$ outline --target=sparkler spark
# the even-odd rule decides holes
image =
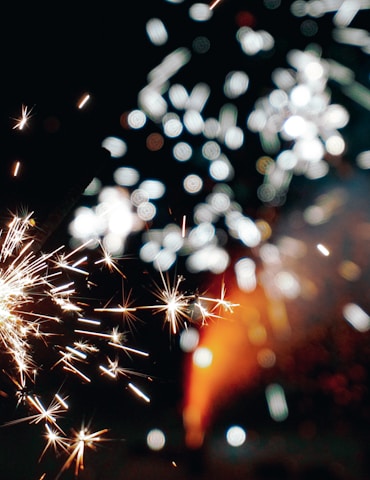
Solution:
[[[22,105],[21,115],[19,118],[15,119],[16,123],[13,127],[13,129],[16,129],[23,130],[31,116],[31,111],[32,113],[33,108],[29,109],[26,105]]]

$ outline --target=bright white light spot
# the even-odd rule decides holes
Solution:
[[[196,273],[203,271],[209,271],[215,274],[220,274],[224,272],[228,266],[230,262],[230,257],[226,250],[217,246],[213,245],[208,245],[202,248],[189,255],[186,261],[186,266],[189,272]]]
[[[169,98],[174,107],[179,110],[185,109],[187,103],[189,98],[188,92],[184,86],[180,84],[175,84],[170,87],[170,88],[168,92]]]
[[[277,273],[274,279],[276,285],[286,298],[292,299],[297,298],[301,291],[299,282],[295,276],[289,272],[283,271]]]
[[[290,95],[291,102],[292,102],[294,106],[299,107],[301,108],[306,106],[309,102],[311,98],[311,91],[308,87],[307,85],[298,85],[291,90]]]
[[[356,158],[356,162],[359,167],[363,169],[370,169],[370,150],[366,150],[358,154]]]
[[[221,157],[217,160],[215,160],[210,164],[209,171],[210,175],[214,180],[219,181],[223,181],[231,179],[233,175],[234,171],[229,161],[225,157]]]
[[[189,16],[192,20],[200,22],[209,20],[212,16],[213,12],[206,3],[194,3],[189,9]]]
[[[137,110],[132,110],[127,117],[127,122],[130,128],[135,129],[139,129],[143,127],[145,125],[147,117],[146,117],[145,113],[141,110],[135,109]]]
[[[319,243],[318,245],[317,243],[317,249],[325,256],[329,256],[330,254],[330,252],[327,247],[326,248],[323,244]]]
[[[191,134],[196,135],[202,133],[203,129],[204,123],[203,119],[200,113],[194,110],[187,110],[184,115],[183,120],[184,124],[186,128]]]
[[[111,137],[106,137],[102,142],[102,144],[103,148],[107,149],[110,153],[113,158],[119,158],[123,156],[124,156],[127,151],[127,144],[121,139],[117,137],[109,136]]]
[[[254,290],[257,284],[257,281],[255,273],[256,269],[256,264],[252,259],[246,258],[242,258],[236,262],[234,267],[238,286],[243,291],[249,292]]]
[[[271,384],[266,387],[265,394],[267,402],[270,415],[273,420],[278,421],[284,421],[288,416],[288,409],[287,405],[284,391],[282,387],[278,384]]]
[[[245,72],[241,71],[234,71],[229,73],[226,77],[224,87],[224,92],[227,97],[233,99],[239,97],[247,91],[249,84],[249,77]]]
[[[361,332],[365,332],[370,330],[370,318],[368,314],[358,305],[353,303],[349,303],[344,306],[343,310],[343,314],[346,321],[350,324],[357,330]]]
[[[187,352],[193,352],[196,348],[198,346],[199,340],[199,333],[197,329],[193,328],[190,327],[182,331],[180,335],[180,347],[182,351]]]
[[[137,208],[137,214],[140,219],[146,222],[151,220],[155,217],[156,213],[156,208],[154,204],[150,202],[141,202]]]
[[[243,131],[240,127],[234,126],[233,127],[229,127],[226,132],[225,135],[224,141],[226,146],[231,150],[235,150],[240,148],[243,144],[244,140],[244,135]]]
[[[325,144],[327,152],[332,155],[339,156],[337,155],[342,155],[345,149],[345,143],[343,139],[340,135],[332,135],[326,140]]]
[[[114,180],[118,185],[123,186],[127,186],[127,187],[135,185],[139,180],[140,176],[138,171],[134,168],[128,167],[120,167],[115,170],[115,171],[113,175]]]
[[[146,202],[149,200],[149,196],[147,192],[146,191],[139,188],[133,191],[130,196],[132,204],[137,207],[141,204],[141,203]]]
[[[305,131],[306,127],[306,122],[304,118],[298,115],[293,115],[287,119],[284,123],[283,125],[283,129],[286,134],[293,139],[298,137],[302,135]]]
[[[203,135],[207,138],[212,139],[217,138],[220,132],[221,128],[220,124],[218,120],[214,118],[207,118],[204,123]]]
[[[159,243],[153,241],[149,241],[149,242],[143,244],[141,248],[139,253],[140,259],[144,261],[145,262],[150,263],[154,261],[154,260],[157,256],[161,248]]]
[[[217,141],[208,141],[203,145],[202,150],[202,155],[208,160],[215,160],[220,156],[221,152],[221,148]]]
[[[160,19],[156,18],[152,18],[147,22],[146,27],[146,31],[149,38],[152,43],[157,46],[163,45],[167,42],[168,38],[168,34],[166,29],[163,23]]]
[[[205,368],[209,367],[212,363],[213,359],[213,355],[210,349],[209,349],[205,347],[199,347],[194,351],[193,356],[193,360],[194,364],[201,368]]]
[[[102,183],[100,179],[96,178],[94,178],[86,188],[84,192],[83,191],[83,195],[89,196],[93,196],[98,194],[101,190],[102,186]]]
[[[277,156],[276,160],[277,166],[284,170],[292,170],[297,164],[298,159],[297,158],[296,154],[291,150],[284,150]]]
[[[195,194],[201,191],[201,190],[203,186],[203,181],[200,176],[199,176],[195,174],[191,174],[186,177],[185,178],[183,182],[183,186],[186,192],[190,194]]]
[[[153,429],[148,432],[146,439],[147,443],[147,444],[150,449],[154,451],[160,451],[165,446],[166,440],[165,435],[162,430],[158,429]]]
[[[150,199],[158,199],[162,197],[164,195],[165,191],[165,185],[162,181],[156,180],[151,180],[149,179],[144,181],[139,185],[139,189],[143,190],[143,191],[147,192],[149,200]]]
[[[156,257],[153,265],[156,270],[163,272],[169,270],[176,260],[176,254],[172,251],[169,250],[165,248],[164,248],[159,251],[159,252]]]
[[[235,425],[229,428],[226,433],[226,439],[228,444],[233,447],[239,447],[245,443],[246,437],[246,432],[242,427]]]
[[[174,146],[173,150],[173,154],[175,159],[180,162],[184,162],[189,160],[191,158],[192,154],[192,148],[188,143],[184,142],[179,142]]]
[[[309,162],[318,162],[324,157],[325,151],[323,144],[318,137],[310,139],[300,139],[294,144],[293,150],[296,156],[301,160]]]
[[[163,131],[166,136],[170,138],[175,138],[181,135],[181,134],[183,130],[183,125],[179,119],[177,118],[171,118],[171,119],[165,122],[163,126]]]

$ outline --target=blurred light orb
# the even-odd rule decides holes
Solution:
[[[103,236],[102,241],[103,247],[111,254],[120,254],[123,252],[124,248],[124,243],[125,237],[121,237],[123,236],[117,233],[109,232]]]
[[[245,430],[240,426],[236,425],[229,427],[227,431],[226,432],[226,440],[229,445],[233,447],[239,447],[243,445],[245,443],[247,435]]]
[[[221,152],[221,148],[218,142],[214,141],[206,141],[202,147],[202,155],[208,160],[214,160],[218,158],[220,156]]]
[[[274,351],[269,348],[262,348],[257,354],[257,361],[259,365],[263,368],[272,368],[276,363],[276,355]]]
[[[229,255],[225,249],[215,245],[207,245],[197,250],[190,254],[186,260],[186,267],[189,272],[194,273],[198,273],[204,271],[209,271],[215,274],[220,274],[224,272],[227,268],[230,262],[230,258]]]
[[[192,47],[194,52],[198,54],[203,54],[207,52],[210,48],[210,42],[208,38],[204,36],[199,36],[194,39],[192,43]]]
[[[139,189],[144,191],[148,194],[148,198],[151,199],[160,199],[164,194],[166,189],[165,185],[162,181],[158,180],[151,179],[147,179],[140,183],[138,187]]]
[[[200,113],[195,110],[190,110],[189,108],[184,114],[183,121],[185,126],[189,133],[194,134],[192,135],[197,135],[202,133],[204,125],[204,121]]]
[[[145,114],[142,110],[136,109],[130,112],[127,116],[127,123],[130,128],[135,129],[139,129],[143,127],[146,123],[147,118]]]
[[[219,157],[219,159],[212,161],[209,167],[209,171],[210,175],[214,180],[219,181],[224,181],[229,180],[233,177],[234,171],[232,166],[226,157],[224,155]]]
[[[146,438],[147,445],[151,451],[159,451],[163,449],[165,445],[166,441],[166,439],[165,435],[161,429],[156,428],[149,431]]]
[[[115,183],[120,186],[130,187],[136,185],[140,178],[140,175],[137,169],[130,167],[119,167],[114,171],[113,176]]]
[[[158,253],[155,258],[153,262],[153,266],[157,271],[164,272],[170,269],[175,262],[176,260],[176,254],[172,251],[168,249],[164,248],[162,248]]]
[[[145,222],[151,221],[155,216],[157,211],[156,207],[155,206],[152,202],[142,202],[138,205],[137,210],[137,214],[140,219]]]
[[[325,177],[329,172],[329,164],[325,161],[320,160],[317,162],[309,163],[305,172],[304,173],[307,178],[314,180]]]
[[[343,308],[343,315],[345,319],[352,327],[361,332],[366,332],[370,330],[370,317],[368,313],[364,311],[362,307],[354,303],[347,303]]]
[[[140,249],[139,254],[140,259],[147,263],[152,263],[158,255],[161,248],[160,244],[154,241],[148,241],[142,245]]]
[[[196,194],[200,192],[203,186],[203,181],[199,175],[193,174],[189,174],[184,178],[183,183],[183,187],[186,192],[190,194]]]
[[[193,152],[192,146],[189,143],[185,142],[178,142],[173,148],[173,155],[176,160],[180,162],[184,162],[189,161],[191,157]]]
[[[169,89],[168,93],[169,97],[170,100],[172,104],[176,109],[181,110],[185,109],[187,103],[189,98],[188,92],[184,86],[180,84],[173,84]]]
[[[297,85],[291,90],[290,95],[290,99],[292,103],[295,107],[302,108],[306,106],[307,106],[311,99],[311,91],[308,87],[307,85]]]
[[[151,151],[156,151],[160,150],[163,146],[164,144],[164,140],[163,136],[159,133],[152,133],[147,137],[146,142],[146,147]]]
[[[138,188],[131,193],[130,197],[132,204],[136,207],[137,207],[142,203],[146,202],[149,200],[149,196],[148,192],[142,189]]]
[[[356,158],[356,164],[362,169],[370,169],[370,150],[366,150],[358,154]]]
[[[226,146],[231,150],[236,150],[240,148],[243,144],[244,140],[244,133],[242,129],[240,127],[236,126],[232,126],[227,129],[224,140]]]
[[[84,190],[83,195],[90,196],[94,196],[98,194],[101,191],[102,187],[102,181],[99,179],[95,177]]]
[[[293,139],[299,137],[303,135],[306,129],[306,122],[304,118],[302,116],[298,115],[292,115],[284,122],[283,126],[283,130],[289,137]]]
[[[113,158],[120,158],[124,156],[127,151],[127,144],[121,139],[115,136],[107,136],[102,142],[102,147],[108,150]]]
[[[211,18],[213,14],[213,10],[210,9],[208,4],[204,3],[194,3],[189,9],[188,13],[190,18],[195,21],[200,22],[208,21]]]
[[[200,368],[206,368],[210,367],[213,361],[213,355],[212,351],[208,348],[204,347],[198,347],[193,353],[193,363]]]
[[[220,123],[217,119],[210,117],[211,118],[207,118],[204,122],[203,134],[206,138],[210,139],[214,139],[217,138],[220,133],[221,129]]]
[[[252,259],[248,258],[242,258],[235,263],[234,268],[236,276],[237,283],[241,291],[249,292],[253,291],[256,287],[257,283],[256,274],[256,264]]]
[[[249,84],[249,77],[245,72],[241,71],[233,71],[228,73],[225,79],[224,87],[223,88],[225,96],[231,99],[235,99],[242,95],[247,91]]]
[[[192,352],[197,348],[199,341],[199,333],[197,329],[190,327],[188,328],[183,330],[180,334],[180,342],[179,342],[181,350],[184,352],[188,352],[188,353]]]
[[[151,18],[146,24],[146,32],[150,40],[154,45],[159,46],[163,45],[167,42],[168,38],[168,34],[164,24],[159,18]]]
[[[335,135],[335,134],[330,136],[330,137],[326,139],[325,145],[327,152],[331,155],[338,156],[343,154],[345,150],[346,145],[344,139],[339,135]]]
[[[181,134],[183,130],[183,125],[179,118],[172,118],[166,121],[165,120],[163,127],[163,131],[166,136],[170,138],[175,138],[181,135]]]

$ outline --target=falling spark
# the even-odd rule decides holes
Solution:
[[[17,177],[20,169],[21,163],[20,161],[16,161],[13,168],[13,177]]]
[[[80,100],[78,104],[78,109],[82,109],[88,101],[90,99],[90,95],[89,94],[85,94]]]
[[[184,215],[182,221],[182,238],[185,238],[186,232],[186,215]]]
[[[317,244],[317,248],[324,256],[328,256],[330,255],[330,251],[322,244],[321,243]]]
[[[148,403],[150,403],[150,398],[145,394],[136,386],[130,382],[128,385],[128,386],[137,396],[141,398]]]
[[[32,108],[29,110],[27,106],[23,105],[22,104],[22,109],[20,118],[16,119],[15,119],[17,123],[13,126],[13,129],[16,129],[23,130],[27,123],[29,118],[31,117]]]
[[[222,0],[214,0],[209,6],[210,10],[212,10],[220,3],[221,3]]]

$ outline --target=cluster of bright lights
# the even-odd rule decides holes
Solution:
[[[235,177],[232,153],[241,150],[248,134],[258,134],[265,154],[255,161],[257,171],[264,177],[256,193],[262,205],[284,205],[293,175],[304,175],[310,179],[318,179],[328,174],[334,162],[329,160],[341,157],[346,152],[346,141],[339,132],[350,120],[348,111],[344,106],[332,103],[328,82],[333,81],[342,86],[342,91],[359,103],[364,103],[367,92],[354,81],[353,72],[330,59],[323,59],[318,45],[304,50],[293,49],[287,52],[288,67],[275,68],[270,77],[275,85],[267,95],[256,100],[254,106],[245,119],[246,130],[242,130],[238,103],[247,95],[251,84],[252,72],[233,70],[225,76],[223,91],[226,102],[220,106],[218,118],[206,116],[205,108],[212,100],[213,91],[205,81],[196,81],[191,89],[179,82],[181,71],[190,68],[193,55],[199,53],[195,46],[197,37],[191,49],[183,46],[167,53],[159,64],[149,72],[147,85],[138,92],[138,107],[125,115],[125,126],[132,130],[141,130],[152,123],[162,131],[148,136],[147,144],[149,151],[161,149],[165,139],[173,144],[173,163],[186,163],[190,168],[178,188],[190,196],[204,196],[191,213],[184,211],[186,225],[169,221],[165,225],[159,224],[158,202],[166,202],[166,183],[160,178],[142,179],[139,170],[124,163],[116,169],[113,180],[126,200],[113,208],[106,208],[107,186],[96,192],[98,203],[95,207],[78,208],[70,230],[71,236],[80,243],[91,237],[101,238],[104,245],[114,254],[124,254],[127,236],[142,230],[142,247],[139,253],[141,259],[164,271],[170,269],[180,257],[186,257],[186,268],[193,273],[204,271],[220,274],[230,266],[229,241],[234,239],[242,245],[253,248],[264,242],[270,236],[271,228],[268,224],[246,216],[233,188]],[[359,46],[367,53],[364,43],[356,45],[355,40],[359,35],[358,29],[349,29],[349,25],[356,15],[369,8],[367,4],[355,4],[339,1],[333,6],[322,6],[319,12],[317,2],[296,1],[291,7],[291,15],[297,18],[314,17],[316,23],[322,15],[333,13],[338,38],[346,34],[349,44]],[[256,57],[267,52],[273,52],[275,44],[273,36],[264,29],[256,30],[251,26],[239,26],[234,33],[243,53],[249,57]],[[165,46],[170,36],[163,20],[154,17],[146,23],[147,38],[153,46]],[[188,17],[196,23],[211,23],[218,1],[209,6],[196,3],[189,7]],[[128,150],[125,139],[112,136],[105,139],[103,144],[115,159],[125,158]],[[124,219],[125,231],[113,231],[109,225],[118,225],[101,216],[114,215],[114,211]],[[208,166],[208,185],[206,189],[204,173],[199,174],[192,161],[200,162],[195,151],[200,149],[202,162]],[[358,159],[358,164],[367,167],[365,151]],[[278,2],[265,2],[268,9],[278,8]]]
[[[221,288],[220,298],[215,298],[183,293],[180,288],[183,278],[179,276],[174,284],[161,273],[161,282],[151,291],[157,300],[156,304],[145,306],[133,305],[129,296],[123,296],[122,301],[116,306],[110,303],[103,307],[93,308],[93,315],[86,315],[91,305],[75,300],[77,294],[73,275],[81,276],[89,285],[88,257],[81,252],[87,249],[87,244],[81,245],[69,253],[65,253],[63,245],[50,253],[40,253],[34,247],[35,238],[31,235],[34,222],[31,213],[22,217],[14,215],[1,239],[0,260],[0,334],[1,348],[9,359],[9,366],[5,371],[13,386],[18,404],[27,407],[28,414],[24,417],[8,421],[6,426],[24,422],[44,425],[46,445],[41,458],[50,447],[59,453],[67,453],[67,459],[61,470],[60,474],[74,463],[76,476],[83,467],[84,450],[100,442],[107,429],[92,433],[88,428],[84,427],[68,436],[64,431],[59,421],[69,409],[68,395],[57,392],[49,403],[39,395],[32,393],[35,386],[39,384],[46,365],[40,363],[39,356],[41,346],[47,349],[50,342],[54,347],[51,353],[57,352],[57,357],[50,362],[50,372],[59,367],[66,373],[77,377],[84,383],[90,383],[95,379],[89,371],[91,364],[100,358],[99,353],[104,353],[105,359],[97,364],[99,374],[115,380],[121,377],[126,379],[128,389],[140,399],[150,403],[150,397],[131,380],[133,376],[149,377],[145,374],[123,366],[121,354],[128,358],[134,356],[148,357],[149,353],[127,345],[128,334],[137,318],[139,310],[147,309],[164,314],[164,323],[169,325],[170,335],[176,335],[191,324],[204,325],[211,319],[220,317],[223,311],[231,309],[235,306],[225,299],[225,286]],[[102,249],[102,255],[93,265],[104,265],[111,272],[116,272],[123,282],[126,278],[116,261],[106,250]],[[73,342],[67,343],[65,332],[55,327],[63,328],[65,312],[74,316]],[[103,322],[96,316],[102,313],[118,314],[123,319],[115,326],[107,330]]]

